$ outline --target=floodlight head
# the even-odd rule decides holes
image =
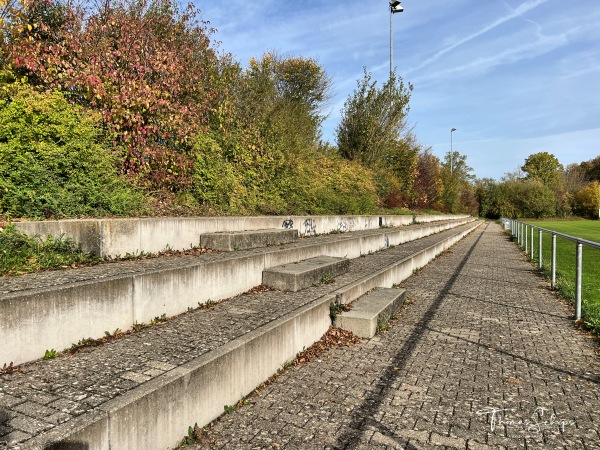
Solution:
[[[390,0],[389,2],[390,6],[390,10],[392,14],[399,12],[403,12],[404,10],[405,9],[401,6],[400,1],[396,0]]]

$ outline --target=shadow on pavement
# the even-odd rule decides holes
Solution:
[[[368,425],[370,429],[376,428],[385,436],[400,443],[407,441],[397,436],[382,424],[372,419],[385,398],[398,374],[402,372],[425,332],[429,330],[429,324],[434,317],[446,297],[453,287],[474,250],[478,244],[489,224],[486,224],[483,230],[464,257],[452,275],[421,319],[415,326],[414,330],[392,360],[376,385],[378,388],[367,395],[361,406],[355,409],[347,430],[339,440],[336,450],[355,449],[360,443],[360,438]],[[405,450],[417,449],[409,443]]]

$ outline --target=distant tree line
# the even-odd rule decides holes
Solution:
[[[573,215],[590,218],[597,218],[600,206],[600,193],[599,189],[600,173],[600,156],[588,161],[564,167],[555,156],[547,152],[540,152],[529,156],[520,170],[507,174],[500,182],[490,179],[477,180],[477,195],[480,206],[480,215],[489,218],[507,217],[514,218],[530,218],[567,217]]]

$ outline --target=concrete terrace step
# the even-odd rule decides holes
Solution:
[[[325,277],[334,278],[346,272],[349,267],[349,260],[344,258],[321,256],[294,263],[271,268],[263,271],[263,284],[278,290],[296,292],[319,282]]]
[[[298,230],[292,229],[268,229],[266,230],[256,230],[233,232],[207,233],[200,235],[200,245],[207,248],[215,249],[221,251],[229,251],[244,250],[292,243],[298,240]]]
[[[370,290],[373,282],[387,288],[404,280],[396,274],[413,273],[408,270],[398,271],[399,260],[411,267],[419,254],[432,255],[431,249],[441,252],[455,243],[480,224],[473,222],[350,261],[349,271],[337,277],[332,283],[312,286],[299,293],[286,293],[278,291],[259,292],[235,297],[209,308],[198,309],[96,348],[89,348],[72,356],[23,365],[17,373],[0,374],[0,449],[5,441],[9,448],[31,449],[70,448],[97,450],[173,449],[192,424],[205,425],[223,413],[224,405],[233,405],[303,349],[319,339],[330,325],[329,305],[341,299],[350,301]]]
[[[47,349],[64,349],[84,338],[102,338],[106,332],[117,329],[128,330],[136,323],[148,323],[156,317],[177,315],[206,302],[233,297],[262,284],[262,270],[319,256],[354,258],[457,227],[474,220],[472,218],[395,228],[387,228],[313,237],[281,246],[226,253],[157,258],[138,261],[127,261],[72,270],[40,273],[0,279],[0,356],[0,367],[11,362],[18,364],[42,357]]]
[[[367,294],[352,302],[352,309],[341,313],[337,315],[334,321],[334,326],[349,331],[362,338],[370,339],[377,333],[380,327],[385,325],[396,311],[404,304],[405,290],[401,289],[387,288],[377,288]]]

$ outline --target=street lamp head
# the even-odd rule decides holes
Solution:
[[[401,6],[400,1],[395,0],[391,0],[389,1],[390,9],[391,13],[393,14],[399,12],[403,12],[404,10],[405,9]]]
[[[452,132],[457,131],[457,129],[456,128],[452,128],[451,131]]]

